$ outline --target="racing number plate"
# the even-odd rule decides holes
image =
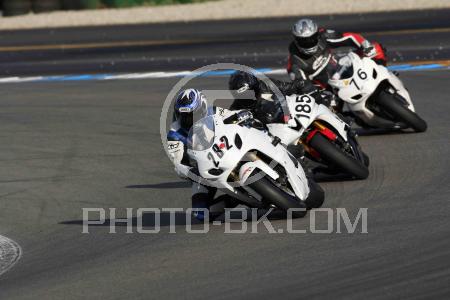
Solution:
[[[357,74],[357,78],[354,76],[352,77],[350,81],[345,81],[345,84],[350,86],[352,85],[359,91],[361,90],[364,83],[367,79],[367,73],[362,70],[363,69],[358,69],[356,73]],[[354,79],[356,78],[357,80]]]
[[[315,99],[311,96],[307,94],[303,94],[305,95],[298,95],[295,100],[294,109],[294,113],[296,118],[305,118],[309,119],[313,108],[315,104]]]
[[[209,152],[207,156],[210,161],[212,161],[215,167],[218,167],[220,163],[220,159],[224,156],[224,151],[231,149],[233,147],[229,142],[228,138],[224,134],[219,140],[220,143],[217,143],[212,146],[212,151]]]

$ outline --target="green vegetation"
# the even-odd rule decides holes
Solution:
[[[201,2],[212,1],[218,1],[216,0],[0,0],[0,8],[3,12],[3,16],[12,16],[26,14],[30,12],[31,10],[36,13],[53,11],[61,9],[68,10],[91,9],[103,8],[107,7],[114,8],[130,7],[148,5],[160,5],[181,4]]]
[[[117,8],[126,7],[140,6],[147,5],[161,5],[180,4],[200,2],[204,2],[209,0],[61,0],[63,3],[63,7],[67,9],[89,9],[107,7]]]
[[[127,7],[145,5],[159,5],[180,4],[192,3],[201,2],[205,2],[209,0],[102,0],[102,1],[106,6],[111,7]]]

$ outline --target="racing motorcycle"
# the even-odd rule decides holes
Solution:
[[[328,80],[328,84],[332,87],[339,98],[343,100],[342,112],[351,114],[356,117],[356,121],[359,125],[387,129],[402,129],[411,128],[417,132],[424,132],[427,128],[427,123],[417,115],[409,94],[398,77],[391,72],[384,66],[376,64],[372,59],[365,57],[362,58],[353,52],[350,52],[343,55],[336,55],[335,59],[337,62],[335,69]]]
[[[218,115],[212,115],[195,122],[191,130],[190,139],[188,150],[188,155],[196,167],[196,172],[202,181],[207,180],[208,184],[220,189],[250,207],[264,208],[275,207],[285,210],[292,208],[304,208],[308,209],[320,207],[324,200],[324,193],[320,186],[311,178],[307,177],[301,165],[276,138],[270,137],[261,124],[257,126],[258,122],[249,111],[241,111],[225,119]],[[296,211],[293,215],[300,218],[306,214],[306,211]]]
[[[296,95],[286,96],[284,106],[289,112],[288,121],[265,124],[271,134],[280,138],[281,142],[287,145],[302,145],[308,157],[313,160],[324,165],[328,173],[349,175],[355,179],[366,179],[369,174],[368,166],[369,162],[368,156],[362,151],[357,139],[356,135],[349,125],[340,118],[324,105],[316,103],[315,97],[311,94]]]

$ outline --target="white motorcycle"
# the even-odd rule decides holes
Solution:
[[[355,116],[357,121],[360,125],[388,129],[400,129],[411,128],[418,132],[424,132],[427,128],[426,122],[417,115],[409,94],[399,79],[385,67],[377,64],[372,59],[365,57],[362,58],[352,52],[350,52],[345,55],[340,57],[336,57],[337,62],[336,69],[327,82],[335,91],[339,98],[343,100],[344,104],[342,108],[343,113],[349,112]]]
[[[202,181],[207,179],[207,183],[234,197],[250,207],[256,207],[265,208],[273,206],[286,210],[290,208],[313,208],[320,207],[324,200],[324,193],[320,186],[311,179],[307,177],[301,165],[278,140],[269,136],[267,131],[256,128],[252,125],[259,121],[254,120],[250,112],[244,111],[225,119],[217,115],[209,116],[200,120],[192,126],[188,151],[189,158],[196,164],[196,171]],[[295,216],[300,217],[305,215],[307,211],[294,213]]]
[[[316,103],[316,99],[310,94],[286,96],[286,106],[289,111],[289,121],[286,123],[282,122],[269,124],[266,124],[271,134],[279,138],[284,145],[302,145],[309,158],[324,165],[329,173],[350,175],[353,179],[366,179],[369,174],[368,166],[370,161],[367,156],[361,149],[358,143],[356,134],[352,130],[349,125],[342,120],[324,105]]]

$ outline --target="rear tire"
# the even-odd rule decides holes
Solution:
[[[350,174],[357,179],[365,179],[369,176],[369,171],[367,167],[364,163],[359,161],[354,158],[349,156],[342,152],[337,147],[332,144],[329,140],[319,133],[316,133],[310,141],[310,145],[313,149],[319,153],[321,158],[329,164],[336,166],[340,169]]]
[[[306,204],[302,201],[298,200],[292,196],[283,191],[279,188],[275,186],[273,182],[265,176],[258,180],[248,185],[251,188],[261,196],[263,200],[281,209],[286,210],[293,208],[305,208],[305,211],[299,211],[293,212],[293,217],[304,217],[306,214]]]
[[[386,92],[382,91],[376,101],[379,106],[383,108],[388,112],[410,127],[414,129],[414,131],[419,132],[425,132],[427,128],[427,123],[417,115],[417,114],[406,107],[397,99],[393,95]]]

